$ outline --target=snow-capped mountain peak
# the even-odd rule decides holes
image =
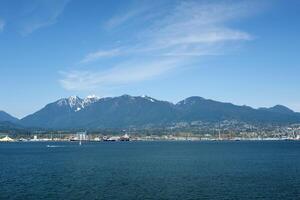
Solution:
[[[90,95],[83,99],[82,99],[77,96],[71,96],[67,98],[60,99],[57,103],[60,106],[69,106],[73,111],[77,112],[90,105],[98,101],[100,98],[94,95]]]
[[[56,103],[60,106],[68,106],[74,110],[76,110],[81,107],[82,103],[83,100],[77,96],[69,96],[71,97],[61,99]]]
[[[88,99],[99,99],[101,98],[95,95],[89,95],[85,98]]]
[[[153,102],[157,101],[153,98],[146,95],[142,95],[141,97],[148,100],[152,102]]]
[[[71,108],[77,107],[76,108],[80,106],[82,103],[82,99],[78,98],[80,97],[75,96],[71,96],[68,98],[68,102]]]
[[[101,98],[95,95],[89,95],[84,99],[83,100],[83,105],[82,103],[83,107],[85,107],[93,103],[97,102],[97,101]]]

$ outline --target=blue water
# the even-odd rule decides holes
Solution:
[[[126,200],[143,199],[258,199],[300,199],[300,142],[285,141],[245,142],[133,142],[87,143],[80,147],[75,143],[0,143],[0,199],[122,199]],[[54,145],[53,148],[47,148],[46,145]]]

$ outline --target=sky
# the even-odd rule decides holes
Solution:
[[[300,112],[300,37],[300,1],[296,0],[234,0],[208,0],[204,1],[200,0],[125,0],[119,1],[109,0],[0,0],[0,109],[20,118],[37,111],[47,104],[61,98],[76,95],[82,97],[92,94],[102,97],[130,94],[135,96],[146,95],[175,103],[190,96],[199,96],[224,102],[229,102],[239,105],[248,105],[255,108],[272,106],[281,104]]]

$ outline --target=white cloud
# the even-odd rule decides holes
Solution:
[[[102,50],[101,50],[94,52],[90,53],[83,58],[80,62],[81,63],[87,63],[95,61],[101,58],[107,57],[111,57],[116,56],[119,54],[120,54],[120,49],[113,49],[109,50],[106,51]]]
[[[56,23],[58,18],[63,12],[66,6],[70,0],[45,0],[43,1],[36,1],[28,3],[24,9],[22,13],[21,19],[19,24],[21,31],[20,29],[21,34],[25,36],[41,28],[46,27],[52,25]]]
[[[179,66],[179,60],[174,58],[170,58],[153,61],[137,61],[133,62],[123,63],[108,70],[102,71],[86,71],[78,70],[67,72],[60,72],[64,75],[64,79],[60,80],[60,82],[65,89],[70,90],[90,90],[101,87],[103,88],[105,87],[118,86],[124,84],[147,80],[151,79],[156,76],[171,70],[174,68]]]
[[[169,71],[198,60],[200,56],[224,54],[232,49],[236,43],[253,39],[252,35],[244,31],[234,28],[232,24],[235,20],[239,20],[243,17],[248,15],[252,5],[245,1],[238,3],[215,3],[181,2],[170,10],[164,10],[165,14],[159,14],[157,18],[153,19],[146,28],[130,35],[130,42],[125,39],[127,45],[107,50],[102,50],[89,54],[82,59],[83,63],[99,60],[104,57],[117,57],[115,67],[109,70],[103,71],[104,70],[82,71],[78,70],[66,72],[61,82],[63,87],[68,90],[83,90],[87,89],[121,84],[131,82],[141,81],[154,78]],[[130,12],[117,20],[113,18],[116,24],[126,23],[137,14]],[[131,65],[127,65],[128,61]]]
[[[6,24],[4,20],[2,19],[0,19],[0,32],[2,32],[3,31]]]
[[[125,23],[131,19],[138,16],[139,15],[145,11],[144,9],[140,8],[138,9],[130,10],[130,11],[125,13],[122,15],[118,15],[108,20],[105,25],[106,25],[106,28],[111,29],[121,25]]]
[[[148,42],[142,46],[147,46],[148,49],[154,51],[163,50],[167,54],[175,50],[179,53],[178,50],[181,49],[183,55],[189,55],[189,51],[195,52],[195,49],[201,49],[201,52],[203,48],[208,49],[208,48],[215,49],[215,46],[229,42],[234,42],[246,40],[250,40],[253,36],[243,31],[231,28],[228,24],[232,21],[240,18],[248,12],[248,4],[243,3],[239,4],[225,4],[221,3],[217,4],[213,3],[209,4],[204,4],[192,2],[183,2],[176,7],[174,11],[163,19],[159,20],[148,30],[140,35],[141,38],[148,38]],[[224,48],[224,52],[228,49]]]

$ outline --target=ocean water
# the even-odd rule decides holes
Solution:
[[[114,142],[84,143],[81,147],[76,143],[47,143],[43,142],[21,143],[0,143],[0,199],[19,199],[23,200],[42,199],[116,199],[124,200],[145,199],[227,199],[300,199],[300,142],[286,141],[226,142]],[[47,148],[46,145],[55,145],[51,148]]]

